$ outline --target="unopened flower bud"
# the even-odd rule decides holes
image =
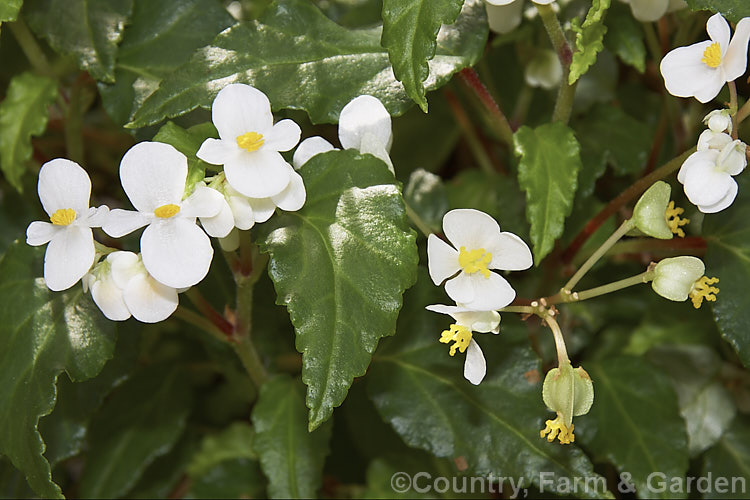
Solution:
[[[572,420],[574,416],[580,416],[588,413],[593,403],[594,397],[593,383],[585,370],[580,367],[574,369],[569,362],[547,372],[543,386],[543,400],[549,409],[557,413],[557,417],[553,420],[547,420],[545,428],[540,433],[540,437],[546,437],[551,442],[558,438],[562,444],[568,444],[576,441],[573,433],[574,427]]]
[[[663,181],[657,181],[643,194],[634,207],[633,220],[637,228],[646,235],[660,239],[671,239],[674,233],[684,238],[685,234],[681,227],[689,223],[689,219],[685,219],[678,217],[685,211],[681,208],[675,207],[674,202],[670,200],[671,186]]]
[[[532,87],[541,87],[548,90],[558,87],[563,75],[563,71],[558,56],[554,51],[548,49],[544,49],[536,52],[533,57],[525,68],[525,80],[528,85]]]
[[[692,256],[681,256],[661,260],[654,268],[654,278],[652,282],[652,288],[661,296],[673,301],[684,301],[690,298],[695,308],[699,308],[704,299],[708,301],[715,301],[719,289],[711,285],[718,283],[718,278],[709,278],[704,276],[705,266],[701,260]]]
[[[723,109],[721,110],[714,110],[704,117],[703,123],[713,132],[718,133],[726,132],[731,135],[732,129],[732,119],[728,109]]]

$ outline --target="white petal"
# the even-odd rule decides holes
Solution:
[[[306,200],[306,191],[302,177],[297,173],[291,170],[289,185],[280,193],[271,197],[275,205],[279,208],[286,211],[296,211],[303,207]]]
[[[683,184],[685,183],[685,179],[690,171],[694,169],[704,170],[714,168],[720,152],[714,149],[709,149],[705,150],[697,151],[691,154],[682,165],[677,176],[678,181]]]
[[[221,139],[231,142],[236,140],[237,136],[250,132],[260,133],[265,136],[270,130],[273,124],[273,120],[269,100],[263,92],[251,86],[243,84],[230,84],[223,88],[216,97],[212,106],[212,120],[218,131]]]
[[[363,134],[360,152],[364,154],[370,154],[383,161],[388,166],[390,171],[395,174],[395,172],[392,161],[386,149],[382,147],[378,138],[377,138],[371,134]]]
[[[276,207],[271,198],[251,198],[247,200],[252,209],[255,223],[262,223],[268,220],[275,212]]]
[[[178,308],[178,295],[175,289],[162,284],[146,274],[141,274],[131,279],[123,293],[124,299],[129,310],[137,320],[146,323],[154,323],[165,320]]]
[[[498,333],[499,329],[499,324],[501,319],[500,314],[496,311],[461,311],[455,313],[455,317],[458,323],[469,327],[476,332],[487,333],[489,332]]]
[[[492,217],[485,213],[474,209],[457,209],[447,212],[443,218],[443,226],[444,232],[449,241],[459,250],[461,246],[465,246],[467,251],[482,248],[486,248],[495,242],[500,232],[500,228],[498,224]]]
[[[482,350],[472,337],[467,348],[464,366],[464,377],[470,382],[475,385],[479,385],[485,376],[486,372],[486,362]]]
[[[724,86],[726,82],[725,75],[723,69],[720,67],[711,73],[710,77],[705,80],[700,87],[696,88],[695,94],[695,98],[702,103],[706,103],[712,100],[717,96]]]
[[[510,32],[520,24],[522,19],[523,1],[519,0],[511,3],[501,4],[493,4],[488,1],[485,5],[489,27],[493,32],[502,34]]]
[[[698,205],[699,210],[704,213],[716,213],[725,209],[731,205],[735,199],[737,195],[738,191],[738,184],[733,179],[726,194],[723,198],[714,204],[710,205]]]
[[[220,139],[208,138],[203,142],[196,155],[200,159],[208,163],[215,165],[223,165],[228,162],[232,158],[238,154],[239,149],[236,143],[236,139],[230,142],[229,140],[225,141]]]
[[[697,151],[701,151],[709,149],[716,149],[721,150],[732,141],[732,137],[728,134],[723,132],[718,133],[706,128],[700,135],[697,144]]]
[[[94,301],[106,318],[115,321],[123,321],[128,319],[131,315],[125,303],[122,290],[118,288],[111,276],[108,273],[104,279],[96,280],[91,288],[91,294]]]
[[[140,261],[140,257],[133,252],[125,251],[117,251],[107,255],[107,261],[110,265],[110,273],[116,286],[122,290],[126,288],[128,282],[137,275],[146,273],[145,269]]]
[[[533,258],[530,250],[528,246],[521,238],[514,234],[509,232],[502,232],[491,245],[487,245],[485,251],[492,253],[492,260],[489,268],[505,270],[522,270],[527,269],[533,265]]]
[[[51,217],[58,209],[73,209],[79,217],[88,212],[91,184],[89,177],[85,170],[76,163],[66,159],[58,158],[45,163],[40,170],[38,182],[38,193],[44,209]]]
[[[70,225],[63,230],[57,232],[50,241],[45,254],[44,277],[48,288],[54,291],[61,291],[69,288],[79,281],[90,269],[94,262],[95,251],[92,232],[90,228],[84,226]]]
[[[386,151],[390,150],[392,139],[391,116],[379,99],[369,95],[361,95],[351,100],[342,110],[339,117],[339,139],[344,149],[354,148],[361,151],[364,136],[368,136],[369,149],[382,149]]]
[[[701,61],[704,51],[713,42],[705,41],[685,47],[679,47],[669,52],[662,60],[660,64],[660,70],[665,82],[665,87],[670,94],[680,97],[692,97],[709,82],[716,79],[716,74],[721,74],[720,68],[711,68]]]
[[[97,208],[90,208],[86,219],[82,223],[89,227],[102,227],[108,218],[110,210],[108,206],[103,205]]]
[[[300,143],[295,152],[293,158],[293,165],[295,169],[298,169],[308,161],[315,155],[335,149],[328,141],[323,138],[318,136],[314,136],[306,139]]]
[[[662,17],[665,13],[669,4],[669,0],[632,0],[630,3],[633,16],[639,21],[648,22],[652,22],[657,20]]]
[[[143,213],[127,210],[115,209],[110,211],[107,218],[102,227],[103,231],[111,237],[118,238],[128,234],[150,223],[154,218]]]
[[[524,2],[521,0],[485,0],[485,3],[491,5],[498,6],[507,5],[516,2],[521,4]]]
[[[450,280],[445,285],[446,292],[452,299],[466,307],[478,311],[488,311],[500,309],[510,304],[515,298],[515,292],[506,279],[496,273],[490,273],[489,278],[485,278],[481,273],[475,273],[471,275],[462,272],[457,277]]]
[[[732,175],[737,175],[743,171],[747,165],[746,146],[742,141],[735,140],[723,148],[717,160],[717,167],[723,171]]]
[[[171,145],[157,142],[141,142],[132,147],[123,157],[120,166],[120,176],[123,188],[134,207],[140,212],[151,213],[158,207],[168,204],[179,204],[184,193],[187,170],[187,158]]]
[[[227,201],[232,213],[234,226],[242,230],[250,229],[255,223],[255,215],[247,197],[238,194],[235,196],[228,196]]]
[[[430,277],[436,285],[439,285],[445,280],[453,275],[461,269],[458,263],[458,252],[434,234],[429,234],[427,242],[427,246],[428,266]]]
[[[729,25],[722,15],[717,13],[711,16],[707,21],[706,28],[708,34],[712,41],[720,44],[722,51],[722,57],[725,53],[729,45],[731,33]]]
[[[225,202],[224,197],[221,193],[216,190],[203,185],[196,185],[192,194],[181,203],[180,208],[179,216],[188,218],[203,217],[211,217],[218,214]]]
[[[725,197],[731,186],[734,181],[730,175],[724,172],[718,172],[712,168],[705,169],[701,168],[692,168],[684,177],[685,180],[684,185],[685,194],[692,203],[696,205],[711,205],[717,203]]]
[[[214,237],[222,238],[226,237],[235,226],[234,217],[230,205],[224,200],[222,200],[222,206],[220,212],[214,216],[210,217],[201,217],[200,220],[201,224],[208,235]]]
[[[184,218],[174,218],[164,221],[159,221],[150,225],[145,229],[141,238],[141,250],[143,263],[147,270],[155,279],[168,286],[175,288],[189,287],[201,281],[207,274],[211,263],[213,252],[209,238],[202,229],[188,219]]]
[[[51,223],[40,221],[33,221],[28,227],[26,233],[27,237],[26,244],[33,246],[39,246],[48,243],[58,231],[65,230],[65,227],[55,225]]]
[[[750,18],[743,18],[737,23],[735,32],[728,49],[724,57],[723,65],[727,81],[732,81],[740,77],[745,73],[747,66],[747,59],[748,43],[750,39]]]
[[[236,228],[231,231],[227,237],[219,239],[220,245],[223,251],[228,252],[232,252],[239,248],[240,241],[239,240],[239,232]]]
[[[278,152],[261,150],[253,153],[248,153],[229,163],[225,164],[225,171],[227,182],[236,190],[246,196],[253,198],[264,198],[278,194],[288,186],[290,179],[290,174],[293,170]]]
[[[263,148],[273,151],[288,151],[298,144],[301,134],[301,129],[292,119],[284,119],[275,124],[271,129],[264,137],[264,141]]]

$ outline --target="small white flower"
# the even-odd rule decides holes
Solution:
[[[120,176],[124,191],[137,211],[116,209],[112,210],[102,229],[112,237],[121,237],[147,225],[140,239],[143,264],[153,277],[165,285],[175,288],[189,287],[201,281],[208,272],[213,254],[213,250],[209,239],[202,229],[196,225],[196,217],[210,217],[218,214],[222,206],[223,197],[215,190],[198,185],[190,196],[183,200],[187,173],[187,158],[170,145],[156,142],[142,142],[132,147],[124,156],[120,166]]]
[[[714,213],[723,210],[732,204],[737,194],[738,186],[736,182],[732,177],[742,172],[747,164],[746,145],[737,139],[725,144],[721,150],[708,146],[690,155],[681,167],[677,179],[683,184],[686,196],[702,213]],[[727,134],[718,134],[715,139],[719,140]]]
[[[206,139],[195,156],[214,165],[223,165],[227,180],[234,189],[246,196],[253,198],[265,198],[279,194],[288,186],[292,178],[293,169],[278,152],[291,150],[299,141],[301,132],[299,127],[294,121],[286,119],[274,124],[269,100],[263,92],[251,86],[242,84],[230,84],[219,92],[212,105],[212,120],[219,133],[220,139]]]
[[[453,246],[449,245],[433,234],[429,235],[427,248],[429,273],[434,283],[439,285],[446,280],[445,287],[448,294],[453,300],[469,309],[481,311],[497,310],[510,304],[515,299],[515,291],[503,277],[489,270],[493,269],[506,270],[521,270],[529,268],[533,262],[532,255],[526,243],[513,233],[501,232],[499,225],[492,217],[481,211],[470,209],[457,209],[447,212],[443,219],[443,228],[445,235]]]
[[[109,207],[89,208],[91,182],[85,170],[70,160],[58,158],[44,164],[39,172],[38,192],[43,208],[50,217],[50,222],[34,221],[27,227],[27,245],[38,246],[49,243],[45,252],[44,276],[47,287],[54,291],[61,291],[69,288],[79,281],[89,270],[94,263],[95,249],[91,227],[100,227],[107,217]]]
[[[427,306],[426,309],[431,311],[449,315],[455,319],[456,323],[451,325],[449,330],[443,331],[440,339],[440,343],[447,343],[454,342],[450,349],[450,355],[454,356],[457,349],[461,353],[466,352],[466,357],[464,365],[464,377],[474,385],[478,385],[483,379],[486,373],[486,362],[481,348],[473,338],[473,332],[484,333],[491,332],[497,334],[499,330],[500,316],[497,311],[475,311],[459,305],[453,306],[436,304]]]
[[[638,20],[644,22],[651,22],[656,21],[669,12],[675,11],[687,7],[687,5],[684,0],[620,0],[630,5],[633,16]]]
[[[393,173],[393,166],[389,153],[393,139],[391,117],[385,107],[379,99],[369,95],[362,95],[352,99],[340,112],[338,133],[340,142],[344,149],[354,149],[364,154],[371,154],[385,162]],[[298,169],[311,158],[315,155],[335,149],[329,142],[318,136],[309,138],[302,142],[295,152],[293,159],[294,166]]]
[[[524,0],[485,0],[485,6],[488,18],[488,22],[490,29],[494,32],[501,34],[507,33],[513,30],[521,23],[523,11]],[[555,0],[532,0],[536,4],[547,5],[553,3]]]
[[[707,31],[711,39],[685,47],[678,47],[667,54],[661,61],[660,68],[668,92],[679,97],[696,97],[700,102],[705,103],[715,98],[726,82],[734,81],[746,72],[748,41],[750,37],[750,18],[744,18],[738,23],[734,36],[730,39],[730,26],[720,14],[715,14],[707,21]]]
[[[732,129],[732,118],[728,109],[713,110],[705,116],[703,122],[712,132],[717,133],[725,132],[731,135]]]
[[[703,131],[699,137],[697,145],[697,151],[702,151],[710,149],[720,151],[726,146],[733,141],[732,137],[728,134],[724,132],[715,132],[709,128]]]

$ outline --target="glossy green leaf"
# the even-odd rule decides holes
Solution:
[[[350,150],[330,152],[315,156],[300,169],[307,191],[307,202],[300,211],[276,216],[262,226],[259,242],[263,251],[270,253],[269,274],[275,283],[278,303],[287,305],[297,335],[296,347],[303,355],[302,380],[308,385],[307,404],[310,409],[310,428],[314,429],[331,416],[333,408],[341,404],[353,379],[364,374],[380,338],[393,334],[403,291],[414,283],[418,258],[414,233],[407,224],[399,186],[383,162],[369,155],[363,156]]]
[[[260,459],[262,469],[269,481],[268,492],[270,498],[313,498],[322,484],[322,474],[324,461],[329,452],[332,423],[328,422],[312,432],[308,432],[307,417],[304,394],[304,386],[296,379],[283,375],[267,381],[262,387],[258,401],[252,412],[252,420],[256,433],[254,447]]]
[[[572,131],[562,123],[556,122],[532,129],[526,126],[519,129],[514,135],[514,147],[516,155],[521,156],[518,171],[519,186],[526,192],[526,215],[531,227],[530,238],[532,242],[536,266],[552,250],[555,241],[563,232],[565,218],[571,213],[577,185],[577,178],[581,165],[578,142]]]
[[[23,3],[23,0],[3,0],[0,4],[0,23],[5,22],[11,21],[15,21]]]
[[[23,73],[12,78],[5,98],[0,104],[0,168],[10,184],[21,192],[22,188],[21,179],[26,170],[26,162],[30,159],[32,154],[31,137],[39,135],[45,131],[49,115],[48,108],[55,100],[57,96],[57,84],[54,79],[29,73]]]
[[[124,32],[123,38],[118,50],[114,83],[99,83],[105,109],[119,123],[124,124],[153,91],[157,89],[161,80],[190,59],[195,50],[208,44],[222,31],[233,24],[233,19],[217,0],[135,0],[132,17]]]
[[[0,261],[0,296],[3,306],[0,310],[0,399],[4,402],[0,409],[0,449],[26,477],[33,490],[42,497],[61,497],[60,489],[51,480],[49,463],[42,455],[45,446],[37,429],[39,419],[53,410],[56,398],[55,382],[59,374],[64,370],[72,381],[86,380],[98,374],[113,352],[115,341],[115,325],[103,317],[89,297],[85,297],[79,285],[66,292],[52,292],[47,289],[41,277],[43,266],[43,250],[32,248],[21,242],[15,242]]]
[[[191,408],[191,398],[184,372],[175,367],[156,365],[140,371],[120,386],[105,403],[92,422],[88,435],[89,446],[86,461],[80,481],[80,496],[84,498],[114,498],[122,496],[134,486],[148,465],[158,457],[167,453],[177,441],[185,428],[186,420]]]
[[[610,0],[593,0],[592,6],[589,10],[583,23],[580,26],[576,18],[571,24],[571,28],[576,32],[575,49],[570,67],[569,84],[573,84],[596,62],[597,54],[604,49],[603,38],[607,31],[607,27],[604,23],[604,17],[610,4]]]
[[[204,474],[192,481],[189,489],[184,498],[213,500],[218,498],[229,499],[267,498],[266,489],[266,481],[257,461],[253,461],[243,458],[235,458],[235,459],[223,461],[217,464]]]
[[[574,445],[565,446],[539,438],[544,420],[551,417],[542,400],[541,368],[538,358],[526,347],[512,347],[504,343],[502,322],[500,338],[490,334],[476,334],[474,339],[481,347],[487,362],[487,377],[476,387],[463,378],[464,355],[449,356],[448,347],[438,342],[441,333],[452,321],[450,317],[426,311],[425,306],[440,300],[441,292],[423,271],[416,286],[405,295],[405,311],[400,317],[396,336],[378,350],[367,378],[369,392],[380,414],[409,446],[423,449],[439,457],[463,457],[468,465],[467,474],[475,476],[513,477],[527,485],[541,485],[542,472],[554,474],[553,484],[545,484],[545,491],[588,497],[609,496],[602,478],[593,472],[593,467],[584,453]],[[576,484],[572,484],[572,477],[580,478]],[[566,492],[563,478],[569,480]]]
[[[645,71],[646,50],[643,30],[640,23],[634,19],[628,6],[616,1],[610,7],[610,14],[606,17],[607,32],[604,41],[605,47],[615,54],[625,63],[633,67],[641,73]]]
[[[25,14],[31,27],[38,36],[46,38],[54,49],[62,53],[73,55],[81,69],[89,72],[96,79],[113,83],[115,77],[114,72],[117,44],[121,41],[124,28],[133,8],[133,0],[25,0]]]
[[[720,12],[726,18],[735,23],[745,17],[750,17],[750,4],[745,0],[686,0],[689,7],[693,10],[709,10],[713,12]]]
[[[709,473],[714,478],[710,490],[704,493],[704,498],[718,498],[722,499],[731,498],[743,499],[747,497],[748,489],[748,478],[750,478],[750,421],[746,416],[735,420],[733,425],[717,444],[706,453],[704,461],[703,472],[703,477],[709,477]],[[726,478],[726,481],[718,482],[719,478]]]
[[[196,477],[207,472],[218,463],[228,460],[239,458],[254,460],[259,459],[253,448],[255,430],[246,422],[235,422],[219,433],[207,436],[203,441],[200,448],[193,457],[188,467],[188,472],[191,476]]]
[[[188,173],[186,181],[186,193],[191,191],[196,182],[203,181],[205,177],[205,171],[208,164],[197,158],[196,154],[205,139],[217,136],[216,128],[210,123],[206,123],[192,127],[186,130],[172,122],[168,122],[160,128],[156,135],[153,137],[153,141],[170,144],[187,157],[188,165]]]
[[[732,206],[717,214],[707,214],[704,221],[703,231],[708,243],[704,261],[706,265],[706,275],[710,277],[718,277],[720,281],[717,285],[720,291],[716,301],[711,305],[718,328],[724,338],[737,352],[741,361],[746,367],[750,367],[750,296],[747,292],[747,284],[750,280],[750,227],[747,223],[750,218],[750,179],[746,176],[738,176],[739,192]]]
[[[392,115],[402,114],[409,106],[411,101],[393,75],[386,50],[380,45],[380,29],[350,30],[337,25],[324,16],[312,3],[304,0],[278,0],[256,21],[236,25],[220,34],[210,45],[198,51],[190,61],[164,80],[157,91],[146,100],[127,126],[140,127],[182,114],[199,107],[209,108],[219,90],[228,83],[248,83],[266,93],[275,109],[289,108],[306,110],[313,122],[337,122],[340,110],[353,98],[362,94],[371,94],[380,99]],[[466,0],[462,13],[454,24],[443,28],[439,35],[436,55],[430,62],[431,74],[426,83],[426,90],[435,89],[446,83],[452,74],[473,63],[484,48],[487,35],[483,0]]]
[[[595,401],[588,415],[578,418],[575,423],[577,438],[598,457],[608,460],[622,473],[628,473],[640,498],[671,497],[649,489],[649,476],[654,472],[663,472],[668,477],[683,477],[688,470],[688,446],[685,425],[680,415],[677,399],[671,382],[642,358],[624,356],[596,362],[588,363],[584,366],[594,382],[595,392]]]
[[[428,107],[423,83],[429,74],[428,61],[435,56],[438,32],[443,24],[451,24],[456,20],[464,0],[383,0],[383,30],[381,42],[388,52],[395,76],[404,86],[407,95],[419,105],[426,114]]]

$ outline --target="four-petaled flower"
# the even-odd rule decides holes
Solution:
[[[44,276],[47,287],[54,291],[61,291],[69,288],[79,281],[90,269],[94,263],[96,253],[91,227],[100,227],[107,217],[108,207],[90,208],[89,203],[91,188],[91,182],[86,171],[74,162],[66,159],[58,158],[44,164],[40,170],[38,182],[38,192],[43,208],[50,217],[50,222],[34,221],[27,228],[27,244],[34,246],[48,244],[45,255]]]
[[[483,311],[497,310],[510,304],[516,296],[515,291],[503,277],[490,270],[523,270],[529,268],[533,262],[532,255],[526,243],[513,233],[501,231],[497,222],[486,213],[472,209],[457,209],[446,213],[443,219],[443,228],[445,235],[453,246],[449,245],[433,234],[429,235],[427,249],[429,274],[437,286],[447,280],[445,287],[447,293],[453,300],[469,309]]]

